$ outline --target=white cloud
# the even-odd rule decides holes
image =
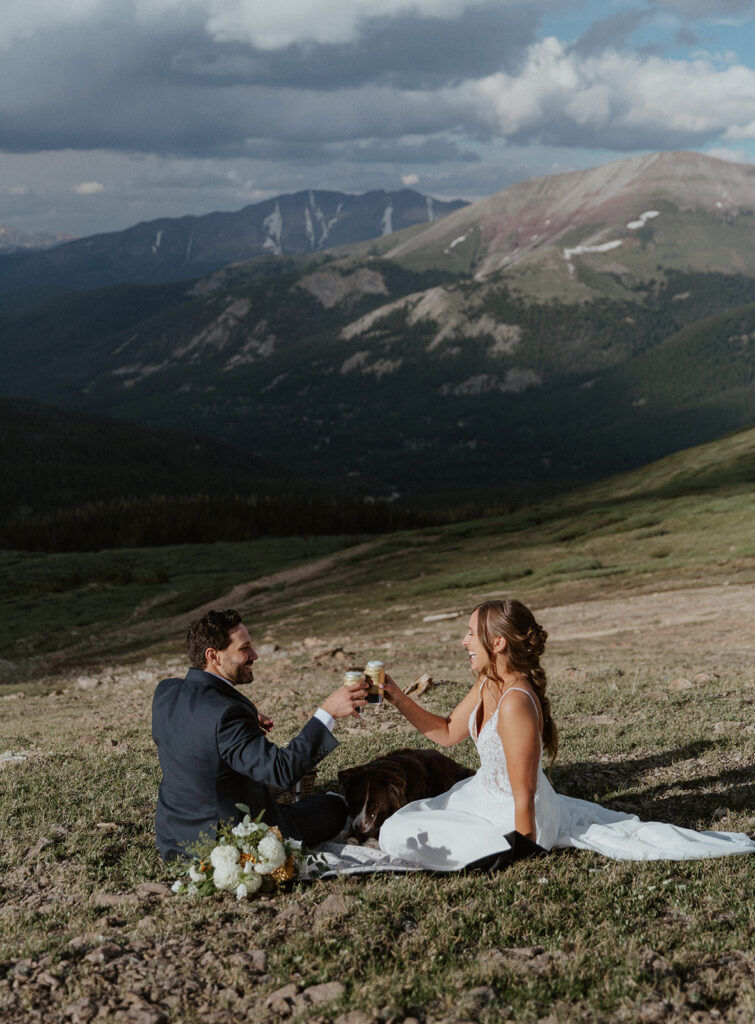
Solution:
[[[751,161],[747,153],[744,149],[734,149],[722,147],[714,147],[706,150],[706,155],[716,158],[736,163],[749,163]]]
[[[538,134],[553,126],[571,124],[594,131],[593,144],[600,144],[600,131],[611,131],[613,146],[621,130],[631,131],[634,140],[639,133],[663,131],[703,136],[724,133],[730,139],[755,137],[755,124],[752,120],[752,98],[755,94],[755,70],[741,65],[718,69],[706,60],[686,61],[614,51],[583,59],[552,36],[532,46],[521,74],[517,78],[501,72],[479,81],[463,83],[456,91],[458,100],[466,104],[469,114],[505,136],[521,133]]]
[[[72,191],[79,195],[91,195],[100,193],[104,191],[105,187],[102,183],[95,181],[89,181],[87,182],[82,182],[72,187]]]
[[[403,175],[401,179],[403,184],[408,187],[414,185],[418,184],[419,180],[419,176],[415,173],[411,173],[409,174]]]

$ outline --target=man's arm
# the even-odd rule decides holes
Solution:
[[[218,723],[216,734],[219,756],[234,771],[247,776],[260,783],[286,789],[297,781],[337,746],[337,742],[328,728],[315,718],[311,719],[298,734],[284,747],[278,747],[265,737],[250,709],[237,704],[224,712]]]

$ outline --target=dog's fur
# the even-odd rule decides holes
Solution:
[[[384,821],[399,808],[412,801],[435,796],[447,791],[459,781],[476,773],[437,751],[428,749],[401,748],[363,765],[340,771],[338,777],[347,801],[349,814],[352,824],[352,833],[362,839],[376,837]]]

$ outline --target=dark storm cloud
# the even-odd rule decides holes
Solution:
[[[517,71],[527,48],[534,41],[538,18],[535,10],[524,6],[509,8],[494,3],[468,9],[453,20],[408,14],[372,18],[362,23],[360,38],[351,44],[294,44],[275,51],[260,51],[237,44],[201,44],[176,54],[171,66],[191,80],[273,85],[314,89],[338,89],[370,82],[405,89],[437,88],[464,79],[480,78],[499,70]]]
[[[514,72],[534,35],[537,16],[526,6],[509,8],[493,3],[465,10],[453,20],[408,15],[372,18],[362,24],[362,35],[352,44],[293,46],[263,52],[239,43],[213,43],[201,23],[189,16],[146,26],[125,9],[85,25],[64,26],[15,41],[0,63],[0,149],[9,152],[66,149],[104,149],[204,156],[246,154],[263,140],[319,143],[349,139],[434,133],[455,127],[442,102],[418,93],[463,80],[483,76],[502,67]],[[418,94],[395,103],[394,89],[413,90]]]

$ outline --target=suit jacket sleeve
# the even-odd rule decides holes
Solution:
[[[318,719],[312,718],[295,738],[283,749],[268,740],[259,728],[257,717],[253,708],[239,705],[227,709],[219,719],[216,733],[219,754],[222,759],[233,771],[248,776],[258,782],[286,789],[297,781],[338,745],[331,732]]]

